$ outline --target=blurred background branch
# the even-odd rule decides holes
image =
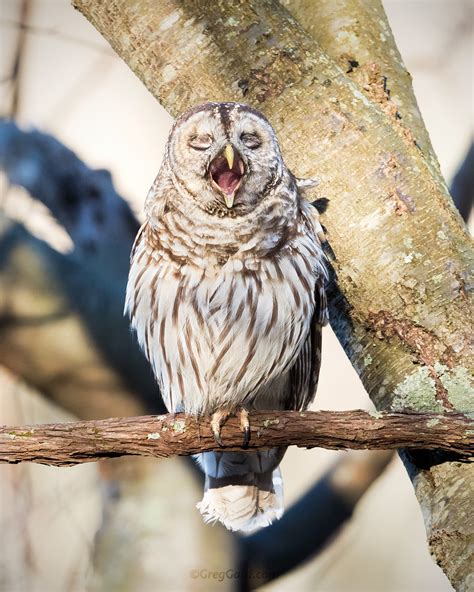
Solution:
[[[474,203],[474,141],[470,146],[466,154],[464,159],[454,177],[451,187],[451,192],[455,204],[464,220],[468,222]]]

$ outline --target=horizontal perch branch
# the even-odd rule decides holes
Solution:
[[[63,466],[124,455],[141,455],[162,457],[193,454],[205,451],[222,449],[215,441],[211,431],[209,418],[197,419],[181,414],[117,418],[101,420],[17,427],[0,426],[0,462],[16,463],[26,461]],[[402,413],[370,413],[358,410],[340,412],[330,411],[305,412],[287,411],[256,411],[251,414],[251,436],[249,449],[279,446],[321,447],[332,449],[438,449],[467,456],[474,455],[474,421],[460,414]],[[239,450],[243,441],[237,418],[230,418],[221,431],[225,450]]]

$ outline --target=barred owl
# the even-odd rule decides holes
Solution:
[[[248,409],[305,409],[314,397],[319,374],[322,326],[328,318],[324,288],[325,268],[321,241],[322,233],[317,211],[300,195],[306,182],[296,179],[284,163],[273,128],[261,113],[241,103],[207,103],[194,108],[176,120],[169,137],[162,165],[145,203],[146,219],[137,236],[132,252],[125,305],[141,346],[153,368],[164,402],[170,412],[182,411],[194,415],[211,414],[215,437],[220,443],[220,427],[230,413],[239,413],[245,441],[249,438]],[[207,452],[196,456],[206,477],[204,499],[197,505],[207,522],[218,520],[231,530],[251,531],[280,517],[283,511],[282,488],[279,464],[286,449],[276,448],[263,451]]]

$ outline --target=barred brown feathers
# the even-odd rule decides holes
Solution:
[[[211,413],[223,408],[306,409],[315,394],[321,356],[321,327],[328,321],[324,288],[325,268],[320,239],[322,232],[317,212],[300,196],[296,179],[285,167],[274,132],[265,117],[249,107],[235,103],[211,103],[199,106],[180,117],[169,137],[163,164],[146,200],[146,218],[133,247],[126,301],[126,306],[140,343],[155,372],[165,404],[170,411],[183,410],[194,415]],[[204,453],[198,458],[206,475],[206,493],[199,507],[207,521],[221,520],[229,529],[250,530],[267,524],[282,514],[282,494],[278,466],[284,451],[277,449],[264,452]]]

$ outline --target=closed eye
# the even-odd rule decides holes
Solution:
[[[243,133],[240,138],[243,144],[247,147],[251,149],[255,149],[259,147],[262,143],[260,138],[257,134],[249,133]]]
[[[189,140],[189,146],[196,150],[207,150],[212,145],[213,141],[212,136],[208,135],[198,135],[192,136]]]

